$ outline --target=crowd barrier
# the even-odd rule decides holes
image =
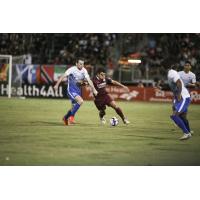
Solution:
[[[166,91],[160,90],[156,88],[151,87],[137,88],[139,87],[128,86],[130,91],[128,94],[123,88],[115,86],[108,86],[106,89],[112,97],[116,100],[134,101],[138,101],[157,102],[171,102],[173,97],[172,92],[170,91]],[[192,103],[199,104],[200,104],[200,89],[194,89],[190,90],[191,100],[192,98]],[[93,99],[93,95],[89,87],[84,87],[82,93],[84,99],[87,100],[91,100]]]
[[[159,90],[159,89],[151,87],[148,87],[140,88],[132,86],[128,86],[129,90],[128,94],[123,88],[115,86],[107,86],[106,90],[115,100],[134,101],[160,102],[171,102],[173,97],[172,92],[168,91]],[[66,83],[62,83],[56,92],[53,88],[54,84],[48,85],[42,84],[38,85],[32,84],[24,84],[21,86],[16,88],[12,88],[13,93],[17,95],[14,96],[34,97],[45,98],[68,98],[67,93],[67,87]],[[199,104],[200,104],[200,89],[191,89],[190,92],[192,103]],[[86,87],[82,87],[82,93],[83,99],[88,100],[92,100],[94,99],[93,95],[89,86],[84,86]],[[0,83],[0,96],[7,96],[8,94],[8,85],[5,83]]]

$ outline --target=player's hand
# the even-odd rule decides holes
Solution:
[[[98,93],[97,90],[94,90],[93,92],[94,96],[97,96]]]
[[[88,81],[84,81],[84,83],[83,84],[87,86],[89,85]]]
[[[58,85],[55,85],[54,88],[57,92],[58,89]]]
[[[126,86],[124,86],[124,90],[125,88],[126,92],[129,92],[130,91],[128,87]]]

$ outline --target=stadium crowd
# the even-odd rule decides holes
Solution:
[[[143,59],[144,63],[148,69],[150,69],[151,73],[158,76],[162,76],[162,77],[166,75],[166,68],[173,63],[179,63],[182,68],[187,60],[191,61],[192,67],[192,71],[193,71],[198,75],[200,75],[200,62],[199,64],[200,56],[200,34],[148,34],[148,40],[147,44],[144,48],[141,53],[143,55]]]
[[[111,50],[115,43],[116,39],[116,34],[96,34],[98,33],[90,34],[36,34],[24,34],[15,33],[11,34],[0,34],[0,50],[1,54],[11,54],[16,56],[21,55],[27,54],[31,54],[33,58],[33,63],[54,64],[72,64],[78,54],[90,61],[91,64],[98,64],[105,65],[109,57]]]
[[[24,55],[31,54],[32,58],[32,63],[49,64],[72,64],[77,55],[80,55],[85,58],[91,64],[97,66],[103,66],[109,68],[118,68],[117,61],[122,55],[127,57],[130,55],[137,54],[142,61],[142,64],[138,65],[138,69],[140,72],[140,78],[142,79],[147,78],[146,73],[148,70],[149,78],[156,78],[154,77],[162,78],[166,76],[166,67],[173,63],[178,62],[182,67],[187,59],[189,60],[193,66],[192,71],[199,76],[200,74],[200,34],[141,34],[132,33],[127,34],[123,33],[118,34],[112,33],[106,33],[102,34],[94,33],[46,34],[39,33],[37,34],[21,34],[17,33],[7,34],[0,34],[0,54]]]

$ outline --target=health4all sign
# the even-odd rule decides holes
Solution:
[[[12,95],[15,96],[35,97],[45,97],[52,98],[50,97],[57,98],[62,98],[66,96],[65,90],[65,86],[61,86],[57,89],[59,90],[54,90],[53,85],[45,85],[41,86],[35,85],[23,85],[19,87],[12,87]],[[0,95],[3,96],[7,96],[8,94],[8,85],[6,84],[0,84]]]

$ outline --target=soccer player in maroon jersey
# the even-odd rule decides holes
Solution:
[[[96,73],[96,75],[93,79],[93,82],[94,86],[98,93],[97,96],[94,96],[95,99],[94,102],[96,106],[99,111],[99,116],[102,124],[105,124],[106,122],[105,117],[104,119],[105,114],[106,106],[112,107],[121,118],[123,120],[124,124],[128,124],[130,123],[125,117],[120,107],[117,106],[115,101],[114,100],[108,93],[106,90],[106,88],[107,84],[111,84],[116,85],[122,87],[128,92],[129,92],[129,88],[124,85],[116,81],[106,77],[106,74],[104,69],[103,68],[99,68]]]

